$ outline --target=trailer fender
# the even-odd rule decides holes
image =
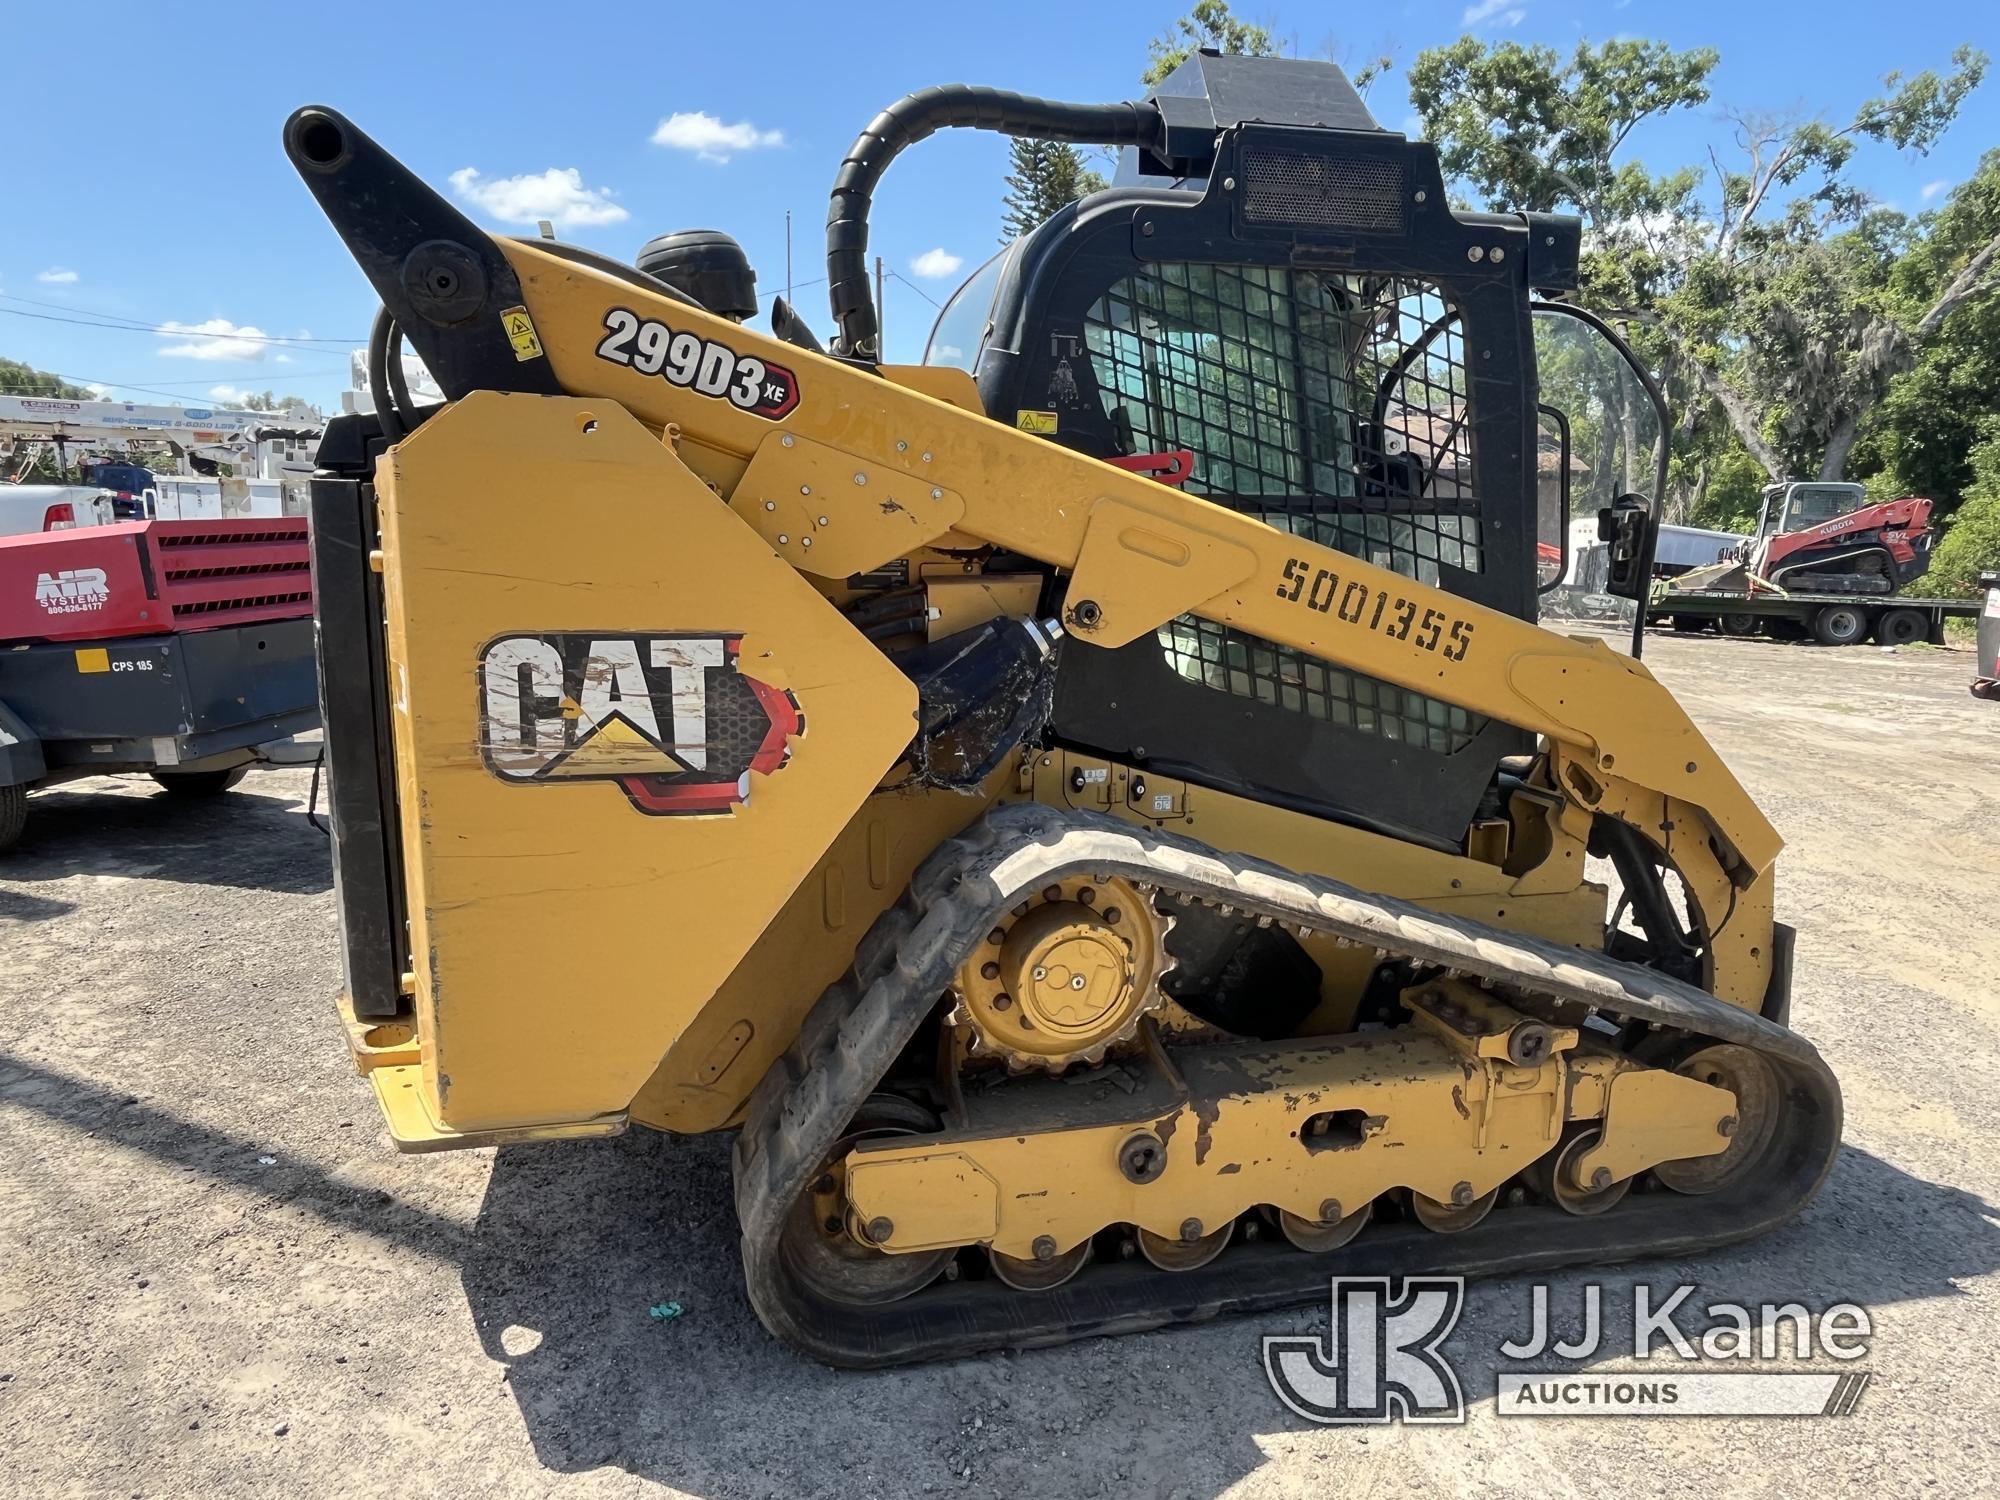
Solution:
[[[0,701],[0,787],[35,784],[47,775],[47,767],[40,738],[4,701]]]

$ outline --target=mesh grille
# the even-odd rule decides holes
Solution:
[[[736,670],[710,670],[706,672],[707,749],[713,764],[748,765],[771,730],[771,719],[747,679]]]
[[[1332,158],[1252,147],[1243,153],[1243,215],[1251,222],[1285,225],[1330,226],[1399,234],[1406,231],[1405,175],[1401,163]]]
[[[1298,651],[1198,617],[1185,616],[1161,628],[1157,635],[1171,667],[1183,677],[1239,698],[1247,698],[1343,727],[1448,754],[1464,748],[1484,721],[1462,709],[1345,669]]]
[[[1405,278],[1349,276],[1268,267],[1158,264],[1116,283],[1087,315],[1085,341],[1105,411],[1129,452],[1193,451],[1194,471],[1184,488],[1310,540],[1438,586],[1446,569],[1479,573],[1484,562],[1473,472],[1462,324],[1434,286]],[[1186,616],[1159,631],[1161,646],[1177,673],[1212,688],[1445,753],[1462,747],[1485,722],[1476,716],[1221,625]]]
[[[1482,568],[1461,324],[1434,288],[1402,278],[1351,278],[1282,268],[1161,264],[1119,281],[1090,309],[1085,342],[1108,418],[1131,452],[1191,450],[1197,462],[1186,488],[1288,530],[1438,585],[1441,565],[1475,573]]]

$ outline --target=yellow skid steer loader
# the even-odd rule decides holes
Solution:
[[[874,119],[841,164],[828,223],[832,345],[780,301],[765,331],[742,250],[713,230],[662,236],[632,266],[554,240],[489,237],[333,109],[302,108],[285,125],[285,149],[383,301],[370,353],[376,412],[332,424],[313,489],[316,593],[351,1045],[401,1148],[417,1151],[620,1132],[736,1130],[735,1193],[750,1300],[774,1334],[833,1364],[870,1366],[1164,1325],[1324,1296],[1329,1273],[1491,1273],[1701,1251],[1781,1224],[1816,1192],[1840,1139],[1838,1086],[1787,1020],[1792,933],[1772,917],[1777,835],[1693,724],[1635,657],[1534,623],[1548,546],[1566,536],[1573,438],[1658,420],[1657,393],[1608,328],[1551,297],[1576,284],[1576,220],[1453,211],[1433,148],[1382,130],[1332,65],[1196,54],[1146,101],[1082,107],[962,85],[913,93]],[[949,301],[919,367],[883,364],[865,267],[870,198],[898,152],[944,126],[1121,147],[1119,179],[1007,246]],[[1653,515],[1637,493],[1603,509],[1616,588],[1644,590]],[[416,405],[401,372],[407,344],[447,398]],[[1577,382],[1605,366],[1626,372],[1619,406]],[[1593,347],[1537,359],[1554,328]]]

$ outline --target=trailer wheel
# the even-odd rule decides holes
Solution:
[[[1765,623],[1761,617],[1750,615],[1723,614],[1719,620],[1720,627],[1724,634],[1737,637],[1749,637],[1763,633]]]
[[[1867,614],[1861,607],[1848,604],[1834,604],[1823,607],[1814,618],[1812,625],[1813,635],[1820,644],[1828,646],[1845,646],[1858,643],[1867,632]]]
[[[217,795],[237,785],[247,774],[249,767],[244,765],[221,770],[189,771],[172,771],[156,770],[150,773],[154,780],[173,797],[200,798]]]
[[[1885,646],[1899,646],[1925,639],[1928,635],[1929,621],[1921,611],[1907,608],[1887,610],[1877,622],[1873,637],[1876,643]]]
[[[19,842],[25,827],[27,817],[26,786],[16,784],[0,787],[0,852],[6,851]]]

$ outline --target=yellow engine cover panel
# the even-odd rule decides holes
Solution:
[[[426,1106],[453,1132],[582,1121],[621,1112],[909,743],[916,697],[913,686],[641,423],[612,402],[480,392],[438,413],[379,467],[393,721]]]

